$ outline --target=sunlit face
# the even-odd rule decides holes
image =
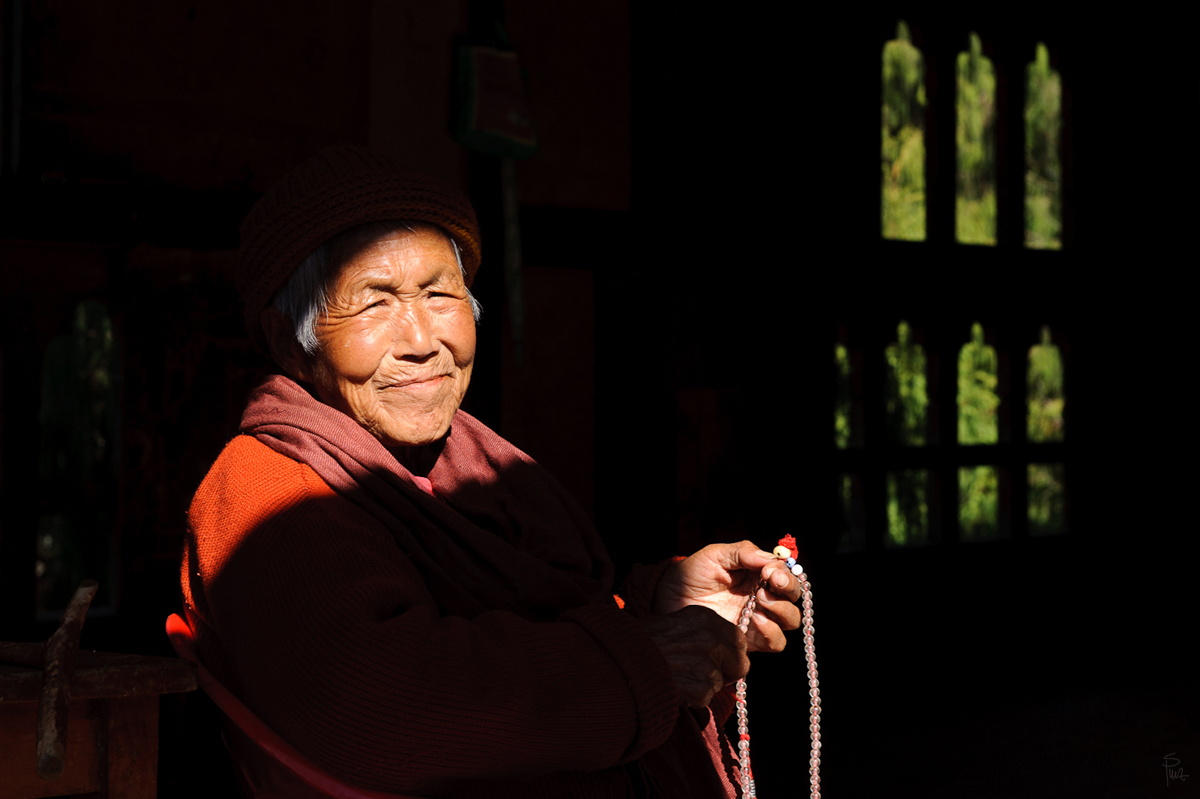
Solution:
[[[349,415],[387,446],[415,446],[433,442],[445,437],[470,381],[476,342],[474,321],[467,291],[448,237],[435,227],[420,225],[414,231],[398,230],[354,247],[328,287],[329,311],[317,322],[318,353],[307,360],[307,379],[315,385],[319,399]]]

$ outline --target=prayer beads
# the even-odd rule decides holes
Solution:
[[[812,591],[806,575],[796,559],[795,539],[789,535],[781,539],[774,553],[781,559],[785,557],[788,570],[800,580],[802,589],[803,629],[810,701],[810,747],[809,770],[810,799],[820,799],[820,752],[821,746],[820,723],[821,703],[813,634]],[[746,701],[746,680],[738,679],[735,695],[739,737],[737,747],[742,795],[743,799],[756,799],[757,795],[750,764],[750,738],[748,730],[748,713]],[[746,602],[739,618],[738,627],[745,635],[757,604],[757,589],[765,586],[761,581]],[[780,550],[787,550],[786,556]]]

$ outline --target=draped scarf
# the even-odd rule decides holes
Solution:
[[[594,526],[567,491],[531,458],[464,411],[457,411],[428,480],[436,497],[422,488],[419,481],[384,445],[349,416],[319,400],[287,376],[271,375],[252,392],[240,428],[277,452],[311,467],[336,493],[368,512],[391,532],[399,546],[426,579],[430,592],[445,614],[471,618],[487,610],[511,610],[533,620],[551,620],[564,610],[611,599],[612,566]]]

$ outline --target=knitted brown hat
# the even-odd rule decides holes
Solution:
[[[397,169],[394,165],[359,146],[340,146],[325,149],[290,172],[255,204],[243,223],[236,283],[244,303],[247,331],[263,352],[270,352],[258,317],[304,258],[334,235],[364,223],[399,219],[425,222],[438,226],[454,239],[460,249],[468,287],[479,267],[481,256],[480,236],[475,215],[470,203],[459,192]]]

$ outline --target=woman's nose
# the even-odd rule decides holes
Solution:
[[[436,337],[432,328],[432,319],[428,311],[418,302],[406,304],[397,322],[395,339],[393,345],[393,354],[397,359],[422,361],[436,354],[438,346]]]

